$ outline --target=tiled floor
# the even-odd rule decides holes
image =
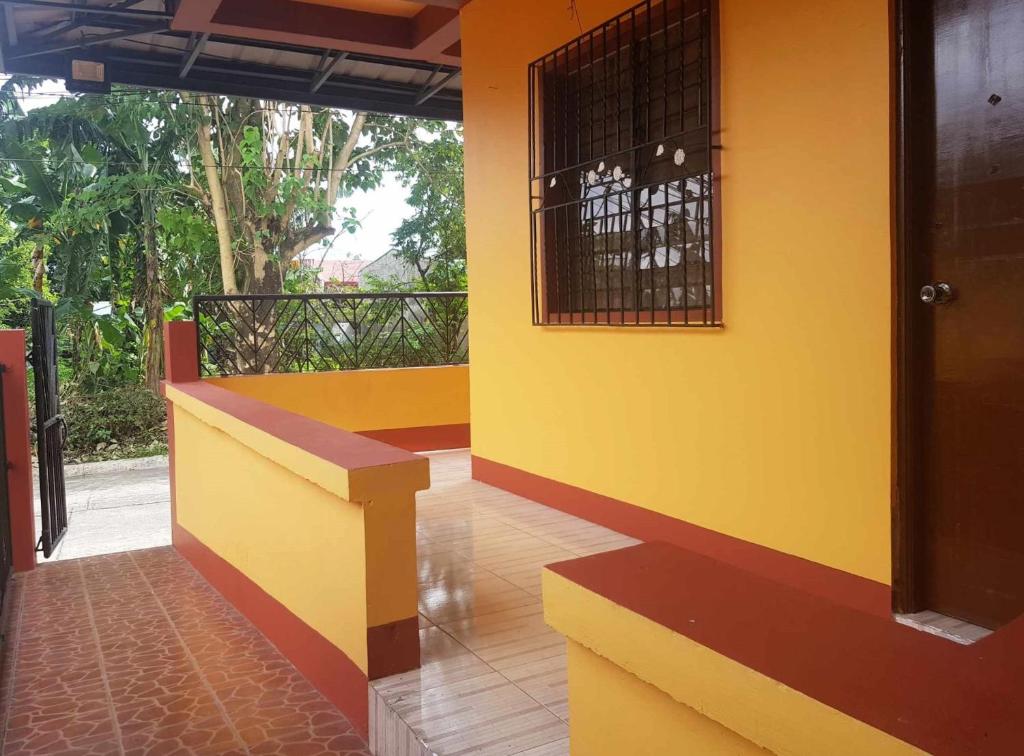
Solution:
[[[468,451],[431,454],[431,489],[418,497],[418,525],[422,668],[375,682],[371,700],[371,745],[378,745],[377,753],[424,754],[528,754],[532,756],[554,756],[568,753],[565,639],[544,624],[541,597],[541,570],[544,564],[635,544],[635,540],[470,479]]]
[[[8,608],[3,668],[0,677],[0,734],[3,754],[320,754],[367,753],[347,721],[281,657],[277,651],[168,547],[47,564],[14,580]],[[376,682],[370,698],[377,754],[513,754],[559,756],[568,753],[565,639],[544,624],[541,597],[542,565],[633,544],[634,540],[470,479],[468,451],[431,454],[432,488],[418,497],[422,668]],[[167,472],[158,469],[110,475],[68,483],[72,526],[60,556],[114,549],[137,529],[123,518],[133,510],[158,533]],[[91,529],[77,516],[91,512],[107,518]],[[112,486],[119,489],[116,499],[105,496]]]
[[[962,645],[970,645],[989,635],[994,631],[958,619],[946,616],[929,610],[911,614],[895,615],[896,621],[907,626],[938,636]]]
[[[243,617],[227,604],[172,548],[160,548],[46,564],[13,580],[5,622],[4,652],[0,680],[0,736],[3,754],[85,755],[90,754],[260,754],[366,754],[365,745],[346,719],[309,684]]]

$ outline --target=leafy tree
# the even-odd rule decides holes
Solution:
[[[156,392],[160,373],[163,299],[156,222],[157,206],[168,204],[162,195],[173,194],[183,175],[174,151],[181,140],[174,131],[168,103],[156,95],[124,95],[116,99],[94,98],[66,99],[26,114],[18,108],[7,108],[3,129],[2,157],[7,159],[11,174],[5,195],[10,215],[21,222],[21,234],[35,239],[34,288],[42,292],[43,250],[49,250],[48,270],[51,287],[59,293],[58,312],[69,319],[75,367],[88,366],[95,374],[97,361],[86,359],[91,344],[117,352],[120,342],[133,336],[133,329],[114,331],[107,318],[93,318],[92,302],[111,301],[115,314],[131,317],[141,340],[136,356],[147,386]],[[82,342],[91,328],[93,338]]]
[[[108,96],[82,96],[24,112],[15,89],[40,85],[21,79],[0,85],[0,205],[7,222],[0,221],[0,297],[23,296],[29,290],[54,299],[73,380],[93,388],[141,381],[155,391],[160,372],[162,318],[187,316],[187,301],[197,293],[309,291],[315,284],[312,272],[298,265],[298,255],[310,246],[359,227],[357,217],[344,201],[353,191],[376,188],[387,172],[396,172],[410,188],[414,214],[394,234],[395,249],[420,272],[419,289],[465,288],[461,131],[441,123],[243,99],[117,89]]]
[[[416,288],[427,290],[457,291],[466,289],[466,248],[462,129],[458,126],[450,127],[439,125],[421,149],[404,157],[400,166],[403,183],[411,189],[408,204],[414,208],[413,214],[401,223],[392,236],[393,248],[398,257],[414,268],[420,279]]]
[[[195,127],[195,149],[191,150],[193,178],[190,188],[213,219],[217,234],[223,292],[280,293],[293,263],[304,250],[342,230],[354,231],[359,224],[351,207],[338,211],[338,200],[355,190],[376,188],[387,169],[394,166],[404,152],[417,149],[420,120],[389,117],[239,98],[187,97]]]
[[[0,328],[24,327],[26,323],[24,304],[27,292],[31,290],[32,283],[31,266],[32,244],[18,240],[14,225],[10,222],[4,209],[0,207]]]

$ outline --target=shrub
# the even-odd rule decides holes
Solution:
[[[62,390],[62,408],[68,427],[68,438],[64,454],[68,461],[119,458],[166,453],[166,413],[164,401],[144,388],[137,386],[120,386],[89,392],[83,391],[80,386],[72,384]]]

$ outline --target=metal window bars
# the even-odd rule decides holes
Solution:
[[[196,296],[193,311],[197,323],[200,375],[213,376],[448,365],[468,363],[468,305],[466,292],[430,292],[416,293]]]
[[[711,135],[711,0],[647,0],[530,64],[529,77],[532,312],[535,325],[633,325],[720,326],[714,238],[714,180]]]

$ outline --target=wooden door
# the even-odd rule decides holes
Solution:
[[[1024,3],[1019,0],[906,0],[903,24],[907,88],[904,97],[906,243],[903,281],[904,359],[911,379],[905,388],[909,434],[902,452],[912,456],[904,462],[910,472],[916,566],[912,589],[917,606],[993,628],[1024,613]]]

